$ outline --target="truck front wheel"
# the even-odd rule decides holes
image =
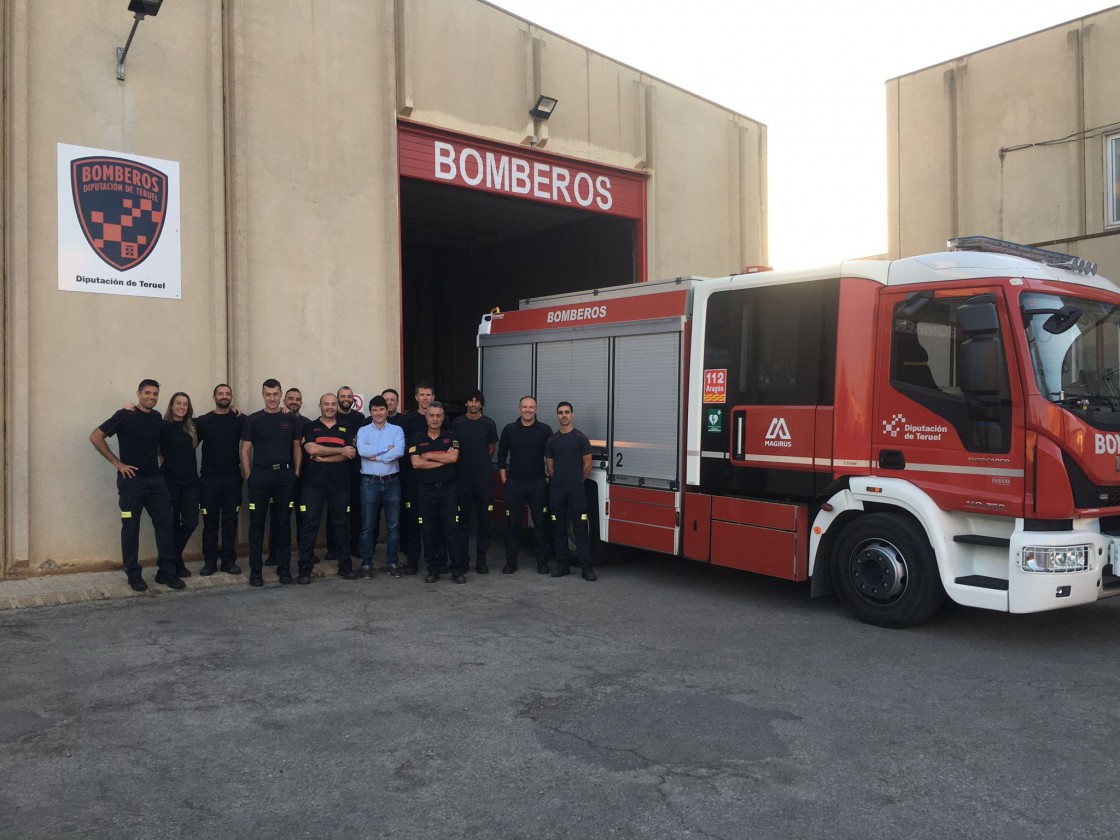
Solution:
[[[937,612],[945,598],[932,548],[919,526],[898,515],[874,513],[862,517],[851,524],[840,535],[833,557],[834,584],[842,602],[863,622],[883,627],[900,628],[920,624]]]

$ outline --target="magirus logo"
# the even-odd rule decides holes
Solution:
[[[770,447],[780,447],[787,448],[792,447],[791,436],[786,420],[781,417],[774,417],[771,422],[764,440],[764,445]]]

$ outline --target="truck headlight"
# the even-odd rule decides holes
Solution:
[[[1020,565],[1023,571],[1049,573],[1079,572],[1089,569],[1090,545],[1077,545],[1075,546],[1024,546],[1020,558]]]

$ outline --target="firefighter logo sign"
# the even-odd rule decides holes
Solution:
[[[162,233],[168,180],[167,175],[155,168],[120,158],[106,157],[86,157],[71,161],[71,183],[75,209],[87,242],[108,265],[121,271],[126,271],[143,262],[152,252]]]
[[[178,187],[178,163],[59,144],[59,286],[60,290],[171,298],[181,298]]]

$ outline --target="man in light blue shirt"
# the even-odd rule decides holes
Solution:
[[[362,579],[372,579],[374,534],[382,509],[385,515],[387,533],[387,572],[391,578],[401,578],[403,574],[397,569],[400,532],[401,489],[398,461],[404,453],[404,434],[401,428],[388,422],[388,408],[384,397],[378,395],[369,400],[371,422],[360,429],[357,438],[357,446],[361,467],[361,500],[362,522],[359,544]]]

